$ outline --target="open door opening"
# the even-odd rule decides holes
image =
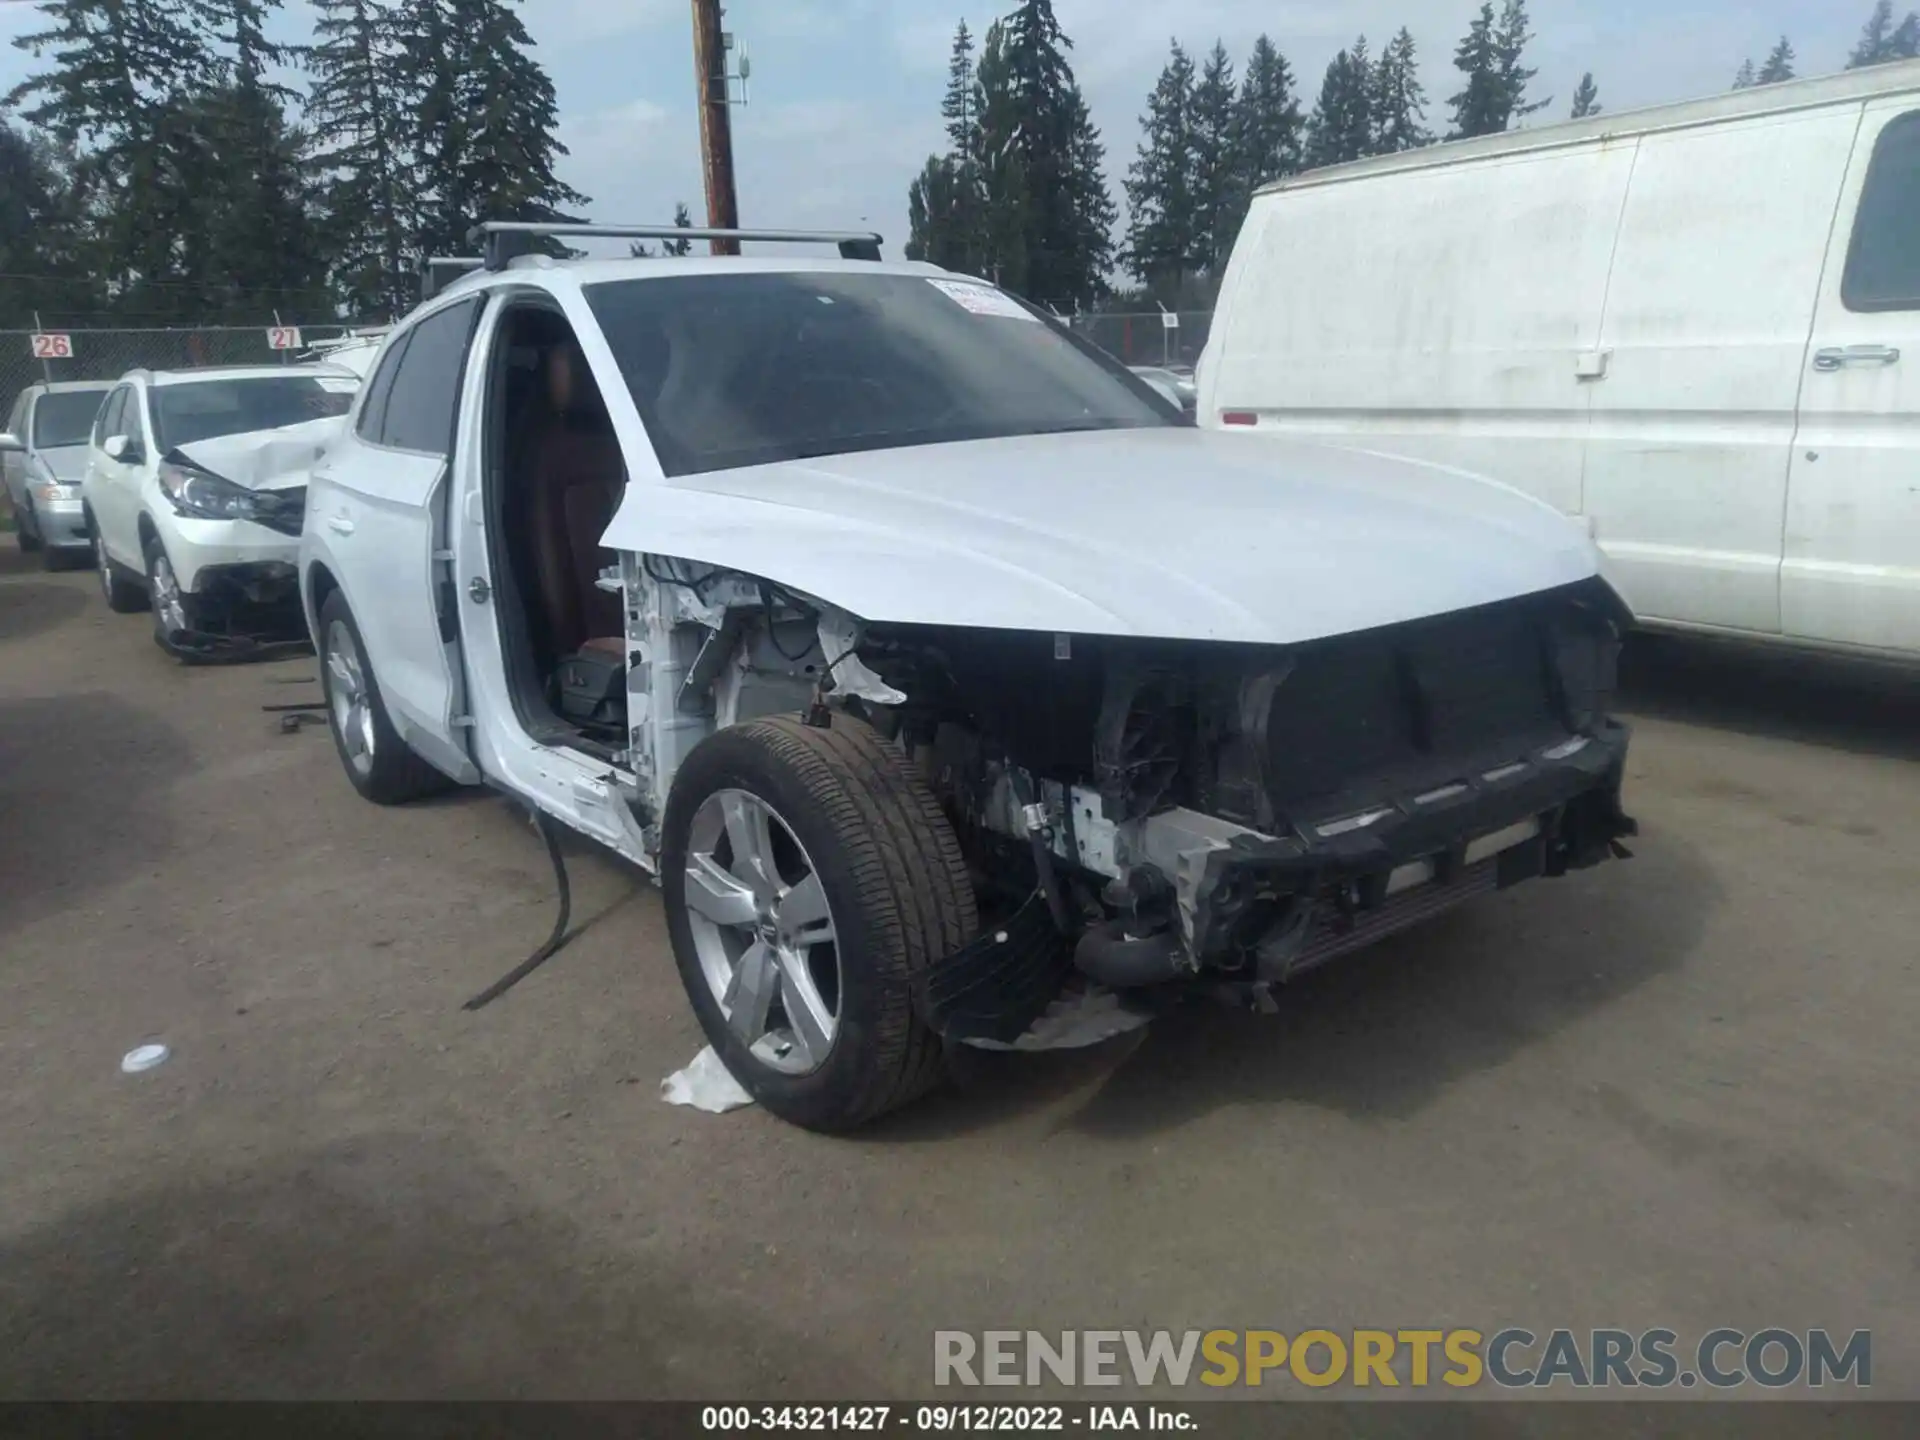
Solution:
[[[557,310],[532,302],[503,314],[490,391],[484,500],[497,623],[509,694],[523,728],[538,743],[570,745],[610,760],[625,748],[627,647],[616,556],[599,543],[624,491],[626,472],[613,422],[568,321]]]

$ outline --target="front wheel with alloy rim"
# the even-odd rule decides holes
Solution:
[[[170,656],[183,661],[196,659],[194,652],[180,644],[176,637],[196,630],[195,599],[184,591],[158,536],[148,536],[144,548],[148,602],[152,614],[155,643]]]
[[[681,766],[667,804],[660,869],[674,955],[697,1018],[727,1067],[760,1104],[792,1123],[823,1131],[849,1130],[924,1094],[940,1075],[940,1043],[913,1010],[913,986],[929,967],[972,939],[978,923],[975,898],[956,836],[928,787],[900,750],[861,722],[840,714],[828,729],[781,717],[723,730],[700,743]]]
[[[104,598],[110,610],[116,613],[133,614],[148,608],[147,598],[140,586],[131,580],[109,556],[96,526],[93,531],[94,564]]]
[[[414,753],[395,730],[382,699],[359,630],[342,593],[336,590],[323,602],[318,616],[320,674],[329,728],[348,779],[364,798],[381,805],[401,804],[450,788],[454,782]]]

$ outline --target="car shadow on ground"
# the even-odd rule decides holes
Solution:
[[[111,1200],[64,1214],[0,1245],[0,1392],[11,1399],[580,1398],[737,1399],[743,1392],[819,1398],[872,1393],[876,1377],[746,1301],[681,1270],[670,1247],[616,1249],[538,1203],[458,1134],[380,1132],[285,1154],[241,1174],[197,1154],[167,1163],[164,1174]]]
[[[1416,1113],[1458,1079],[1501,1065],[1518,1053],[1684,964],[1723,894],[1708,865],[1675,836],[1653,832],[1635,844],[1635,859],[1488,897],[1310,973],[1278,993],[1279,1014],[1261,1016],[1199,1001],[1158,1019],[1145,1031],[1085,1052],[964,1058],[961,1084],[864,1132],[891,1142],[938,1139],[974,1130],[1082,1090],[1088,1091],[1062,1124],[1080,1132],[1126,1139],[1173,1129],[1223,1106],[1271,1103],[1313,1104],[1358,1117],[1400,1118]]]
[[[1920,672],[1827,656],[1752,647],[1681,636],[1642,634],[1632,636],[1622,655],[1620,709],[1638,715],[1898,759],[1920,759]]]
[[[97,692],[54,699],[0,700],[0,933],[70,908],[80,896],[117,881],[169,848],[173,827],[162,792],[191,762],[185,741],[157,718],[112,695]]]

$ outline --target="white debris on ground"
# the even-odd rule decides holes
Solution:
[[[662,1097],[670,1104],[692,1107],[708,1113],[719,1114],[752,1104],[753,1100],[722,1062],[710,1045],[702,1049],[689,1065],[666,1078],[661,1085]]]
[[[131,1074],[140,1073],[157,1067],[169,1058],[170,1052],[167,1046],[155,1043],[137,1046],[122,1057],[121,1066],[123,1073]]]
[[[1057,997],[1027,1031],[1010,1044],[975,1037],[963,1043],[982,1049],[1028,1051],[1088,1048],[1147,1025],[1152,1016],[1131,1007],[1117,993],[1095,984],[1072,984]]]

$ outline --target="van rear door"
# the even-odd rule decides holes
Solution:
[[[1865,108],[1833,232],[1802,382],[1786,514],[1781,603],[1784,633],[1792,637],[1920,656],[1920,210],[1920,95],[1874,101]]]

